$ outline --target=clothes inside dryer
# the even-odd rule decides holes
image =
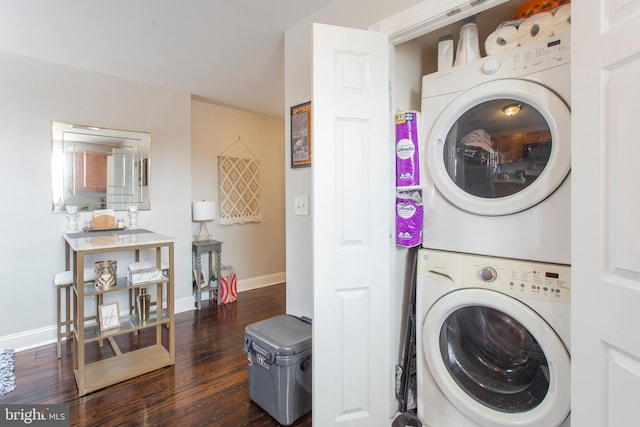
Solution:
[[[521,100],[501,98],[480,103],[469,109],[454,122],[448,133],[443,151],[443,163],[451,179],[461,189],[471,195],[484,198],[495,198],[506,197],[519,192],[530,185],[543,173],[551,154],[552,136],[550,128],[546,120],[536,108]],[[511,108],[518,113],[505,114]]]
[[[498,310],[481,306],[470,306],[456,310],[445,321],[440,332],[440,352],[447,369],[460,388],[480,403],[496,410],[509,413],[517,413],[530,410],[538,406],[548,393],[549,385],[549,373],[547,360],[539,344],[524,326],[510,316]]]

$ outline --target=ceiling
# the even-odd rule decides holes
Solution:
[[[187,92],[222,105],[282,118],[284,111],[284,30],[333,0],[189,0],[181,2],[174,0],[21,0],[0,0],[0,51],[4,51]]]

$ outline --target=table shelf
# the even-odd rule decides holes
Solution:
[[[73,369],[78,385],[80,395],[84,395],[140,375],[171,365],[175,364],[175,356],[161,344],[155,344],[117,356],[86,364],[82,368],[82,372],[79,368]]]
[[[169,315],[163,310],[160,314],[160,319],[157,318],[157,312],[155,311],[151,312],[148,320],[141,321],[136,314],[121,317],[121,323],[120,327],[103,331],[101,331],[98,323],[86,323],[84,327],[84,342],[87,343],[102,340],[111,336],[115,336],[137,331],[148,328],[155,327],[159,325],[167,324],[168,325],[171,319]],[[78,339],[77,334],[74,330],[74,336]]]
[[[98,295],[126,290],[135,290],[136,288],[147,287],[160,284],[166,284],[169,280],[169,276],[163,275],[162,279],[152,281],[133,283],[129,282],[126,277],[121,277],[116,280],[116,284],[106,289],[97,289],[95,286],[95,282],[91,281],[84,284],[84,297]]]

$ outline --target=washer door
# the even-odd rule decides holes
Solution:
[[[560,185],[570,172],[570,111],[563,101],[553,92],[541,85],[525,80],[506,79],[489,82],[472,88],[453,100],[438,117],[431,128],[426,147],[427,169],[435,185],[445,198],[460,209],[480,215],[506,215],[522,211],[536,205],[553,193]]]
[[[457,409],[473,421],[484,426],[542,425],[547,426],[558,426],[570,412],[570,357],[563,343],[548,323],[529,307],[516,299],[495,291],[475,288],[455,290],[440,298],[427,313],[423,326],[423,349],[429,369],[442,392]]]

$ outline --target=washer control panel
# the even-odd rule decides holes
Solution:
[[[571,270],[569,265],[551,264],[519,260],[478,256],[465,254],[463,263],[462,286],[478,288],[493,289],[520,299],[529,299],[558,302],[570,302],[571,296]]]
[[[497,276],[497,272],[494,267],[490,266],[486,266],[482,267],[479,272],[480,276],[481,279],[486,282],[492,282],[496,280]]]

